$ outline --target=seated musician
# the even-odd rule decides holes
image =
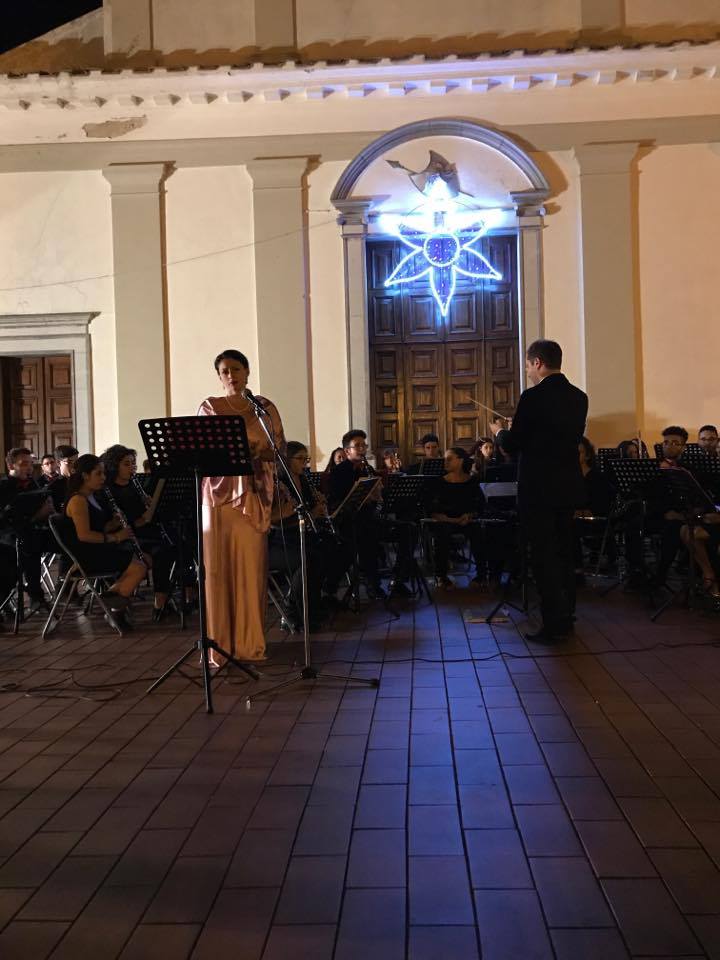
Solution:
[[[286,452],[287,462],[310,519],[306,523],[306,546],[308,605],[308,629],[312,632],[319,630],[322,618],[321,601],[321,590],[326,570],[343,561],[337,555],[337,547],[329,533],[324,532],[322,522],[327,512],[326,500],[323,494],[313,488],[306,474],[306,466],[309,461],[308,451],[305,445],[297,441],[288,441]],[[295,494],[280,470],[278,480],[278,488],[271,518],[272,525],[269,542],[269,568],[287,570],[291,585],[290,597],[295,624],[301,625],[303,620],[301,562],[299,526],[295,509],[297,501]]]
[[[59,476],[57,462],[53,453],[45,453],[41,460],[41,471],[40,475],[37,479],[37,483],[41,487],[47,486],[55,480]]]
[[[472,474],[476,476],[481,480],[484,480],[487,469],[491,466],[495,451],[493,438],[483,437],[476,442],[471,449],[469,455],[473,459]]]
[[[0,536],[4,544],[15,550],[16,537],[20,537],[20,562],[31,602],[34,606],[46,604],[41,584],[41,562],[43,554],[53,550],[54,541],[46,525],[48,518],[53,511],[51,500],[33,478],[33,459],[31,451],[26,448],[13,448],[6,454],[7,476],[0,480],[0,510],[4,515],[4,528]]]
[[[662,453],[659,463],[661,475],[650,487],[647,492],[645,532],[660,534],[661,540],[660,554],[655,577],[658,586],[664,584],[669,570],[681,545],[681,530],[685,523],[685,511],[690,505],[684,502],[684,496],[678,486],[672,482],[674,474],[688,475],[688,471],[680,465],[688,438],[687,430],[680,426],[668,426],[662,433]]]
[[[322,492],[326,497],[329,490],[330,478],[332,473],[336,467],[346,459],[346,456],[343,447],[338,447],[333,450],[324,469],[321,477],[320,486]]]
[[[518,463],[516,455],[512,449],[509,430],[502,429],[495,435],[494,454],[493,459],[486,469],[485,478],[486,482],[516,482],[518,473]]]
[[[142,548],[152,559],[152,570],[154,593],[153,620],[157,622],[165,615],[167,601],[170,590],[170,574],[177,552],[173,546],[167,543],[157,525],[152,522],[151,508],[147,506],[144,496],[134,481],[136,470],[136,451],[116,443],[102,453],[101,458],[105,472],[106,485],[112,497],[131,525]],[[103,490],[97,497],[110,517],[114,511]]]
[[[719,453],[718,447],[719,439],[717,428],[713,425],[704,425],[699,429],[698,436],[698,444],[705,454],[711,457],[718,457]]]
[[[424,468],[428,461],[436,461],[442,458],[442,454],[438,436],[434,434],[428,433],[421,437],[420,444],[423,449],[423,458],[419,462],[408,467],[406,472],[410,475],[424,474]]]
[[[118,578],[104,595],[110,609],[115,612],[121,612],[126,608],[132,594],[147,575],[147,566],[137,558],[127,544],[132,535],[130,528],[123,528],[117,518],[108,520],[107,512],[96,499],[105,484],[105,472],[101,459],[91,454],[86,454],[78,458],[75,472],[68,480],[65,514],[72,522],[73,535],[68,546],[76,557],[85,573],[116,573]]]
[[[453,447],[445,451],[445,475],[433,481],[428,493],[427,511],[434,523],[427,525],[432,539],[434,572],[437,586],[447,589],[453,589],[455,585],[448,575],[451,536],[461,532],[468,537],[475,566],[475,576],[470,583],[470,587],[481,587],[477,569],[481,561],[482,541],[480,527],[470,524],[482,511],[484,500],[477,478],[470,475],[472,462],[462,447]]]
[[[60,445],[53,450],[59,473],[49,486],[51,496],[56,513],[62,513],[66,498],[67,483],[73,472],[79,455],[77,449],[70,445]]]
[[[354,517],[344,521],[338,530],[339,535],[349,546],[356,541],[359,567],[366,580],[368,595],[375,599],[384,599],[386,595],[381,584],[378,567],[380,532],[377,514],[377,508],[380,496],[379,491],[377,496],[363,506]],[[367,434],[360,429],[347,431],[342,440],[346,459],[337,465],[331,474],[328,492],[328,506],[331,513],[338,508],[358,480],[375,474],[366,462],[367,444]],[[344,571],[340,571],[335,579],[328,575],[327,586],[330,593],[336,590]]]
[[[377,471],[384,483],[388,476],[402,473],[402,464],[397,449],[393,448],[389,448],[382,452],[381,465],[378,466]]]
[[[624,440],[619,443],[617,448],[619,455],[619,459],[623,459],[636,460],[640,459],[640,451],[637,441],[633,440]]]

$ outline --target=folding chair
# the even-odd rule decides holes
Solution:
[[[59,547],[60,552],[69,558],[71,565],[56,593],[53,604],[41,634],[43,641],[62,621],[72,598],[81,583],[86,584],[88,595],[84,612],[89,615],[94,600],[98,602],[108,622],[121,637],[123,632],[118,622],[106,603],[99,588],[102,585],[113,582],[117,579],[117,571],[87,574],[67,544],[71,535],[72,522],[69,518],[52,515],[49,519],[49,527]],[[56,613],[62,601],[62,607],[59,614]]]

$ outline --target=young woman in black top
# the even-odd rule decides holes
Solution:
[[[104,451],[101,457],[105,470],[106,484],[112,496],[132,526],[142,548],[152,559],[152,572],[154,595],[153,620],[159,621],[165,612],[170,589],[171,571],[178,554],[177,549],[165,540],[159,527],[152,520],[151,511],[133,481],[137,467],[135,450],[116,444]],[[101,492],[99,499],[102,505],[106,505],[107,501]],[[186,585],[192,583],[191,578]]]
[[[147,575],[148,566],[135,558],[127,543],[131,535],[131,529],[122,527],[116,518],[110,519],[95,497],[105,485],[105,471],[100,459],[89,453],[78,458],[74,474],[68,480],[65,514],[72,522],[69,548],[87,574],[111,572],[117,572],[118,578],[106,594],[109,607],[114,611],[123,611],[135,590]]]
[[[445,475],[433,483],[429,492],[428,513],[434,523],[428,525],[432,539],[434,570],[437,586],[447,589],[454,589],[454,583],[448,576],[450,544],[452,535],[461,532],[468,536],[476,569],[476,574],[470,585],[474,587],[480,586],[477,570],[481,557],[481,536],[479,527],[471,523],[482,511],[484,499],[477,478],[470,476],[472,462],[463,448],[453,447],[445,451]]]

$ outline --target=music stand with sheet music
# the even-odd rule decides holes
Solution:
[[[414,470],[410,475],[416,475],[430,477],[441,477],[446,471],[445,462],[443,458],[425,458],[417,463],[418,470]]]
[[[253,473],[245,424],[242,416],[215,416],[175,417],[141,420],[138,425],[148,458],[161,477],[185,477],[194,479],[195,509],[197,535],[199,639],[149,687],[147,693],[152,692],[181,667],[196,650],[200,651],[207,713],[213,713],[209,651],[213,650],[255,680],[261,675],[250,666],[239,661],[207,635],[202,512],[202,481],[204,477],[227,476],[247,476]]]

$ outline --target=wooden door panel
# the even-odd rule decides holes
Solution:
[[[401,319],[399,311],[400,304],[395,298],[373,292],[372,297],[372,309],[370,313],[373,319],[373,324],[371,330],[371,342],[386,342],[392,340],[399,340],[401,336]]]
[[[478,329],[476,305],[476,296],[474,290],[469,289],[463,292],[457,291],[451,303],[449,312],[446,321],[446,335],[448,339],[476,339],[479,334]]]
[[[9,357],[2,358],[6,441],[8,446],[27,446],[38,457],[61,443],[74,443],[74,407],[71,357],[66,355],[47,356]]]
[[[511,415],[517,405],[519,387],[518,353],[515,339],[502,342],[490,341],[485,342],[485,364],[486,404],[499,413],[505,415]]]
[[[442,319],[433,296],[429,289],[427,293],[415,293],[403,298],[403,339],[409,343],[424,340],[436,341],[442,338]]]
[[[384,344],[380,347],[376,347],[372,354],[372,368],[371,417],[371,435],[373,446],[378,451],[387,447],[396,447],[401,448],[404,443],[404,386],[403,347]]]
[[[413,344],[405,349],[406,415],[407,429],[407,444],[403,452],[405,456],[418,453],[420,449],[419,440],[426,433],[437,433],[443,443],[444,397],[444,364],[443,345],[438,343],[421,345]]]

